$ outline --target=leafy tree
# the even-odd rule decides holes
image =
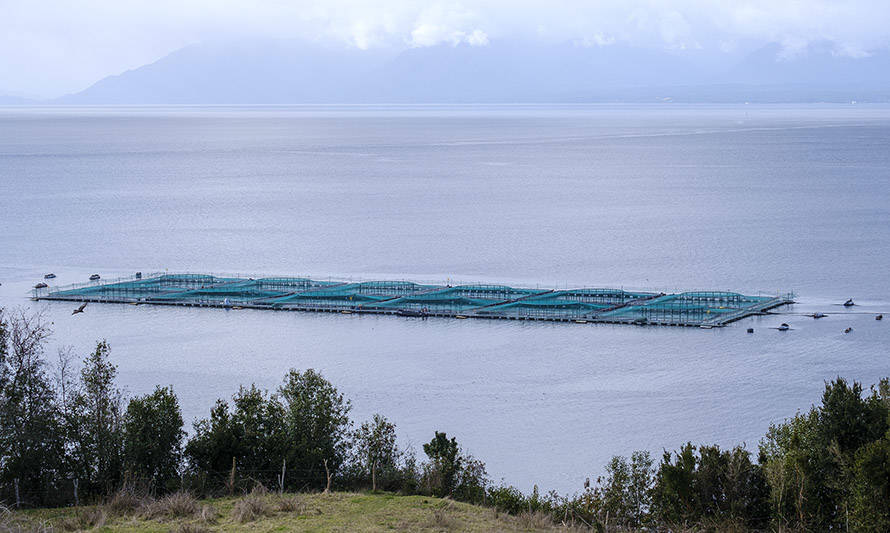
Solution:
[[[395,425],[379,414],[375,414],[371,421],[365,422],[357,429],[354,435],[357,452],[365,466],[371,472],[372,482],[372,490],[377,491],[377,472],[382,468],[394,468],[398,460],[398,449],[396,443]]]
[[[630,473],[630,483],[628,489],[628,501],[632,518],[630,524],[634,527],[642,526],[651,505],[652,492],[654,484],[654,476],[653,461],[648,451],[634,451],[631,456]]]
[[[180,407],[172,388],[158,386],[153,393],[131,399],[128,404],[124,419],[124,453],[126,470],[139,479],[146,480],[151,488],[170,488],[171,483],[177,478],[182,459],[182,442],[185,435]]]
[[[614,456],[606,466],[606,479],[597,481],[604,483],[599,493],[602,502],[601,511],[602,519],[606,527],[636,528],[641,526],[645,519],[645,515],[651,504],[651,496],[654,482],[653,475],[652,459],[648,452],[642,451],[637,451],[632,454],[630,462],[624,457]]]
[[[209,418],[197,420],[194,424],[194,436],[188,440],[184,450],[190,468],[197,473],[218,472],[224,471],[231,467],[233,457],[237,457],[238,452],[234,434],[231,423],[231,416],[228,403],[219,398],[211,410]]]
[[[81,481],[86,490],[99,494],[107,494],[118,486],[122,478],[123,454],[122,394],[115,384],[117,369],[109,360],[110,348],[106,341],[100,341],[93,352],[85,358],[81,372],[79,386],[72,396],[70,410],[66,423],[70,447],[70,461],[74,476]]]
[[[486,496],[487,487],[489,482],[488,476],[484,462],[475,458],[471,455],[462,455],[460,458],[460,467],[454,492],[454,497],[459,500],[477,504],[484,503]]]
[[[614,456],[606,466],[606,475],[602,492],[603,508],[607,529],[616,526],[623,528],[631,527],[633,521],[632,514],[632,505],[630,501],[630,467],[625,457]]]
[[[458,444],[455,438],[448,439],[446,433],[436,431],[433,439],[428,443],[423,445],[423,450],[430,460],[427,475],[427,484],[434,495],[441,497],[452,495],[455,488],[458,474],[462,466],[462,459]]]
[[[287,465],[294,465],[289,467],[288,476],[292,483],[318,488],[326,486],[328,470],[333,475],[337,473],[346,458],[350,442],[350,420],[348,415],[352,405],[336,388],[319,373],[312,369],[301,372],[291,369],[285,377],[284,383],[278,390],[277,399],[281,402],[285,428]]]
[[[272,484],[275,480],[275,472],[284,456],[284,431],[282,407],[278,401],[252,384],[250,388],[241,387],[233,397],[234,409],[230,412],[229,405],[220,399],[211,411],[210,418],[197,421],[194,426],[195,434],[187,443],[185,451],[190,467],[195,473],[216,476],[220,479],[232,470],[233,464],[240,475],[265,484]]]
[[[890,531],[890,431],[881,439],[867,444],[857,450],[852,477],[851,490],[851,523],[855,531],[882,532]]]
[[[653,495],[653,507],[657,520],[662,523],[682,525],[694,523],[699,516],[694,483],[697,459],[695,453],[695,448],[691,443],[687,443],[676,452],[672,453],[665,451],[658,469]]]
[[[654,514],[659,522],[674,525],[704,525],[708,527],[717,527],[759,529],[767,524],[768,488],[760,466],[751,462],[749,453],[742,447],[722,451],[718,446],[704,446],[696,447],[688,443],[673,455],[666,452],[656,475],[653,504]]]
[[[51,382],[46,373],[46,366],[43,356],[45,344],[50,332],[41,315],[30,316],[20,313],[8,318],[0,308],[0,482],[11,483],[18,478],[20,493],[31,494],[34,503],[40,503],[60,469],[63,450],[59,438],[59,415]]]
[[[799,414],[783,423],[771,427],[761,445],[760,461],[770,484],[773,510],[779,525],[820,530],[847,527],[855,497],[853,489],[858,450],[879,439],[888,429],[888,404],[880,390],[873,390],[869,396],[863,396],[863,389],[859,383],[850,384],[841,377],[826,384],[821,405],[804,414]]]

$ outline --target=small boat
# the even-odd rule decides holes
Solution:
[[[747,331],[747,333],[754,333],[754,328],[748,328]]]
[[[43,289],[48,287],[48,285],[46,283],[42,282],[38,283],[34,286],[34,289]]]
[[[642,317],[635,319],[632,323],[636,325],[645,325],[649,322],[647,317]]]
[[[240,310],[244,308],[240,306],[239,306],[232,306],[231,309],[236,310]]]
[[[56,275],[53,273],[48,273],[44,275],[44,279],[52,279],[56,278]]]
[[[142,273],[143,272],[139,271],[135,273],[135,278],[138,279],[142,279]]]
[[[853,328],[851,327],[849,327],[844,330],[845,335],[851,332],[852,332]]]
[[[573,322],[580,324],[585,324],[589,322],[586,320],[581,319],[577,319]]]
[[[819,312],[817,312],[812,315],[812,316],[814,319],[818,319],[823,318],[827,316],[826,314]]]
[[[353,311],[351,310],[341,310],[340,313],[343,314],[353,314]]]
[[[851,298],[844,302],[843,306],[847,307],[851,307],[855,305],[852,298]]]
[[[883,319],[883,315],[882,314],[878,314],[874,319],[879,321]]]
[[[713,327],[713,325],[709,324],[703,324],[699,326],[701,330],[702,329],[712,329]]]
[[[786,331],[790,329],[790,328],[789,324],[785,323],[782,323],[777,329],[780,331]]]
[[[89,280],[94,281],[96,281],[100,279],[100,275],[98,274],[91,274],[93,275],[89,276]]]
[[[399,309],[396,313],[397,315],[405,317],[426,317],[427,315],[422,311],[417,310],[413,309]]]
[[[464,315],[455,315],[455,318],[458,319],[467,319],[468,317]]]

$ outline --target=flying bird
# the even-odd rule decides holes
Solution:
[[[86,306],[87,306],[87,302],[85,302],[72,312],[72,316],[73,315],[80,313],[83,313]]]

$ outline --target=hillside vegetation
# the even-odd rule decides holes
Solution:
[[[539,513],[528,513],[512,516],[487,508],[441,498],[418,496],[401,496],[388,493],[272,494],[255,491],[243,497],[202,500],[180,493],[156,500],[135,498],[120,493],[103,505],[97,506],[45,509],[15,513],[7,511],[0,526],[2,532],[36,531],[40,532],[81,531],[114,532],[253,532],[278,531],[354,532],[396,531],[429,532],[458,531],[482,532],[567,530],[561,525],[554,525],[548,517]]]
[[[127,398],[118,387],[108,344],[101,340],[75,373],[64,350],[52,367],[44,357],[49,326],[42,317],[0,312],[0,505],[18,509],[64,509],[54,530],[106,525],[171,529],[170,518],[176,518],[175,527],[233,529],[238,523],[251,530],[291,528],[276,521],[293,519],[310,528],[356,530],[356,524],[422,531],[424,527],[442,530],[505,529],[562,522],[585,525],[596,531],[670,530],[733,531],[890,531],[890,377],[868,388],[840,377],[827,382],[820,402],[769,428],[754,452],[743,445],[729,447],[688,442],[676,450],[664,450],[659,460],[643,449],[612,458],[601,477],[586,480],[581,490],[567,495],[534,487],[530,493],[491,479],[483,462],[462,448],[456,438],[438,430],[418,451],[398,446],[396,425],[380,413],[362,422],[351,419],[351,402],[315,369],[289,370],[276,390],[242,386],[230,399],[220,398],[187,436],[177,396],[170,387],[157,387],[153,393]],[[359,496],[347,497],[337,509],[335,497],[269,495],[264,487],[287,493],[387,493],[403,495],[384,505],[382,496],[373,496],[365,509]],[[459,502],[487,507],[491,511],[450,503],[440,509],[429,502]],[[30,511],[28,518],[53,520],[52,512]],[[488,524],[500,512],[517,518]],[[7,516],[12,530],[23,515]],[[214,498],[249,493],[238,501]],[[79,507],[104,501],[100,507]],[[474,508],[481,514],[460,514]]]

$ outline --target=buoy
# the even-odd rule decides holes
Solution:
[[[883,319],[883,316],[884,315],[880,314],[875,317],[876,318],[874,319],[879,321]]]
[[[812,316],[814,319],[818,319],[826,317],[828,315],[824,315],[826,314],[819,312],[817,312],[812,315]]]
[[[845,335],[851,332],[853,328],[851,327],[849,327],[844,330]]]

